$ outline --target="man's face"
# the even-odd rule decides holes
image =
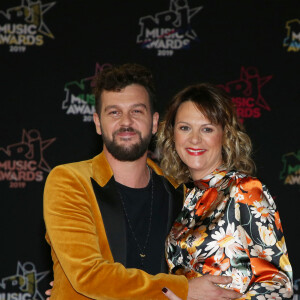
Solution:
[[[138,159],[143,156],[146,152],[152,136],[157,131],[158,117],[158,112],[152,116],[150,106],[149,97],[148,93],[144,87],[136,84],[132,84],[117,92],[104,90],[101,95],[101,107],[100,118],[94,113],[94,120],[98,134],[102,135],[104,146],[104,151],[108,151],[115,159],[122,161],[133,161]]]

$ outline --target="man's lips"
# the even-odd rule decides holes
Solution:
[[[116,131],[114,135],[115,135],[124,139],[129,139],[137,134],[137,133],[133,128],[129,127],[130,128],[122,128],[117,131]]]
[[[124,132],[118,132],[117,135],[123,137],[130,137],[136,135],[136,132],[130,132],[132,131],[128,132],[130,131],[126,131]]]
[[[199,156],[204,154],[207,150],[203,149],[202,149],[186,148],[187,153],[190,155],[195,156]]]

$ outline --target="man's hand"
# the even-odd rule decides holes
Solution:
[[[243,295],[239,293],[232,290],[221,288],[215,284],[227,284],[231,282],[233,278],[226,276],[222,276],[206,275],[201,277],[200,277],[189,280],[189,285],[188,296],[187,300],[209,300],[232,299],[237,299]],[[180,298],[175,295],[172,291],[168,290],[167,291],[163,289],[164,293],[169,299],[174,300],[180,300]]]

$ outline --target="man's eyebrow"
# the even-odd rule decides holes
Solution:
[[[104,111],[106,111],[114,108],[118,108],[118,106],[116,105],[109,105],[105,107]]]
[[[147,106],[143,103],[137,103],[132,105],[131,104],[130,108],[136,108],[141,107],[146,109],[147,111]],[[111,109],[116,109],[121,107],[117,105],[109,105],[107,106],[106,106],[104,110],[105,112]]]
[[[146,109],[147,111],[147,106],[143,103],[140,103],[132,105],[133,108],[140,107],[142,107]]]

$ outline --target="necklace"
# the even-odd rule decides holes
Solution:
[[[142,264],[143,266],[143,261],[146,256],[146,255],[145,251],[148,243],[151,229],[152,219],[153,201],[154,187],[152,174],[148,166],[147,167],[149,172],[151,188],[151,198],[150,209],[149,224],[147,233],[145,243],[143,247],[141,247],[137,239],[130,221],[125,205],[124,200],[121,193],[119,189],[118,190],[122,204],[125,216],[128,223],[129,228],[136,243],[137,247],[139,251],[139,254],[141,258]]]

